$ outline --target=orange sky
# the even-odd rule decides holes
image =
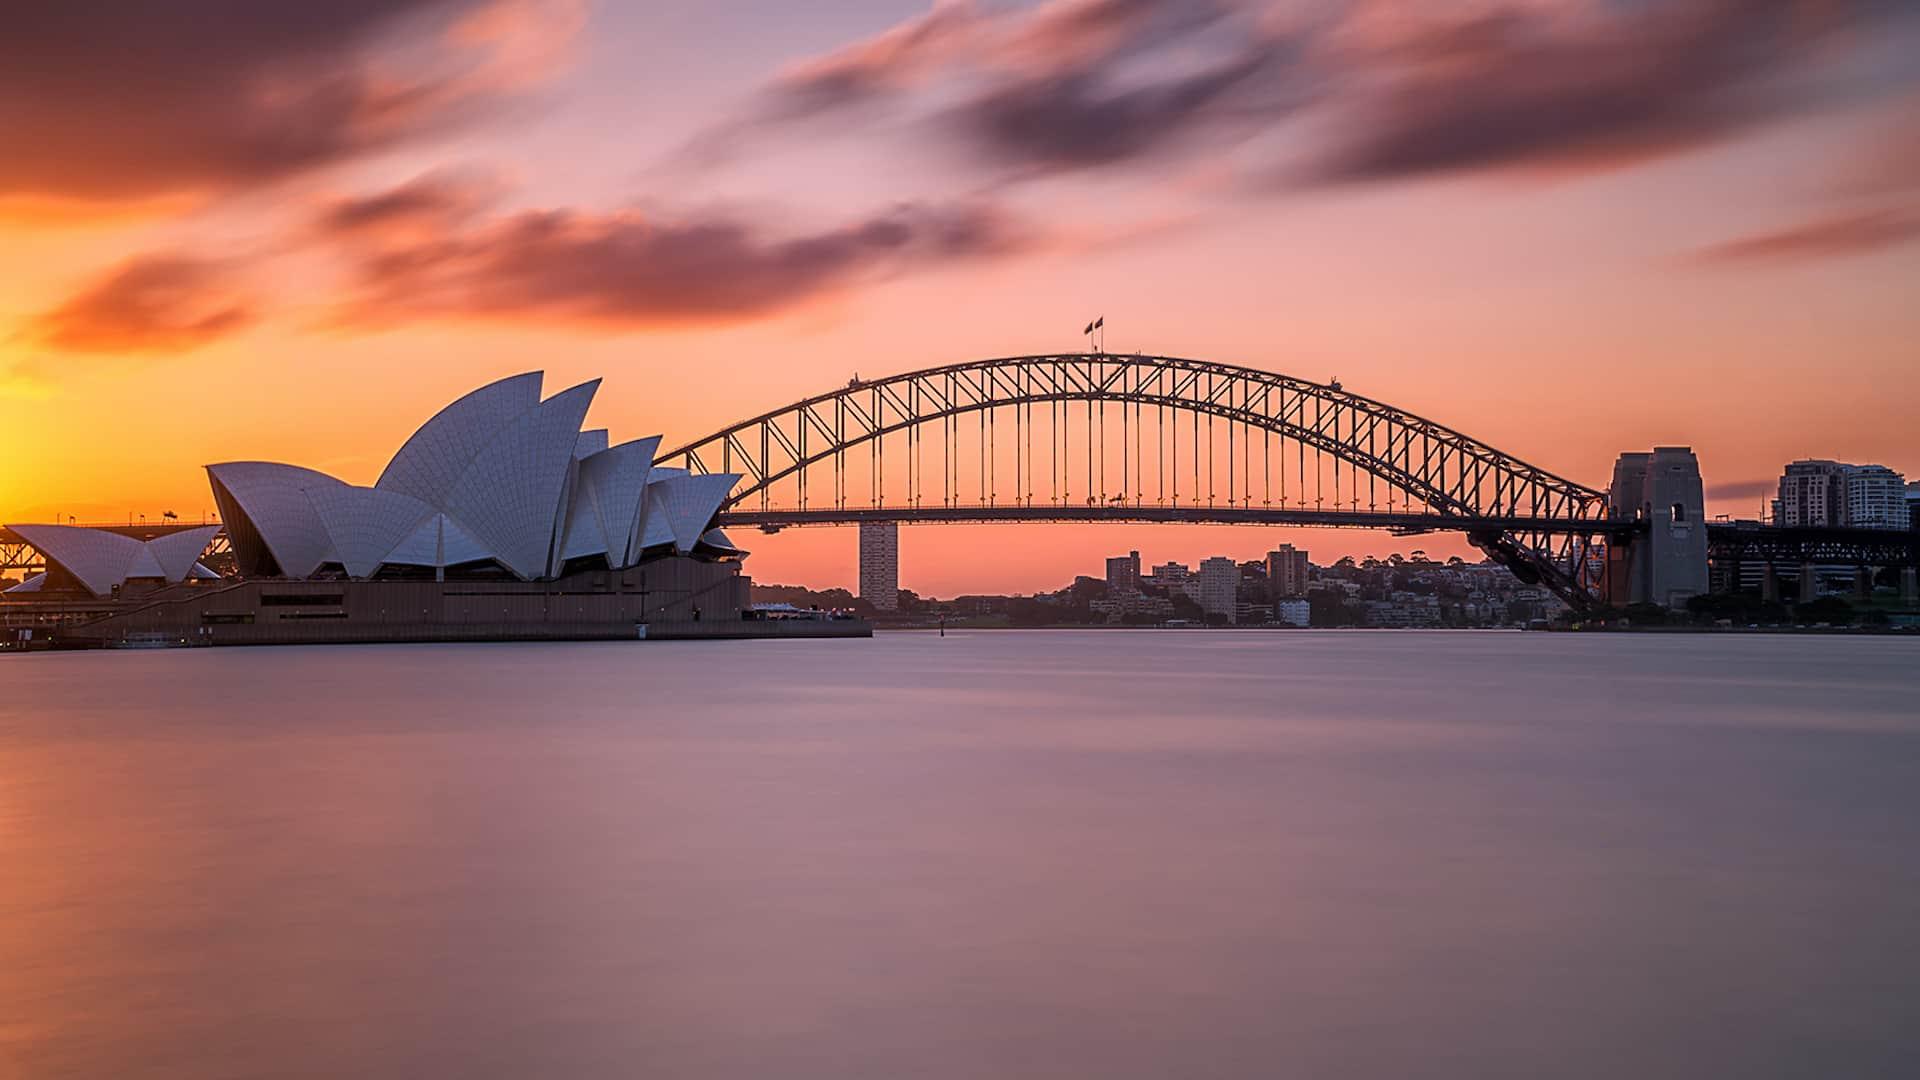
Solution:
[[[196,20],[189,0],[163,26],[135,2],[81,32],[32,17],[0,46],[0,521],[210,512],[202,464],[245,457],[289,461],[368,483],[416,423],[467,389],[516,370],[547,369],[549,390],[605,375],[590,423],[678,443],[848,379],[991,356],[1079,348],[1081,323],[1104,312],[1110,347],[1218,360],[1324,380],[1425,415],[1568,477],[1602,487],[1619,451],[1688,443],[1701,454],[1713,511],[1749,515],[1784,461],[1813,455],[1920,469],[1920,166],[1920,32],[1879,5],[1757,3],[1734,19],[1709,0],[1672,0],[1624,27],[1586,4],[1490,3],[1487,18],[1383,16],[1379,5],[1058,1],[1022,7],[859,3],[816,15],[769,4],[592,5],[564,0],[368,0],[298,17],[267,8],[236,21]],[[1326,561],[1342,553],[1466,552],[1456,540],[1212,527],[917,527],[903,532],[903,585],[930,593],[1049,589],[1132,547],[1150,561],[1255,555],[1286,539]],[[741,537],[758,580],[851,585],[851,529]],[[202,66],[176,70],[168,36],[191,35]],[[62,95],[67,70],[97,73],[108,85]],[[117,38],[145,45],[123,64],[97,62]],[[1665,50],[1701,71],[1649,67]]]

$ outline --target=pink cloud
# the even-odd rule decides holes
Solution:
[[[1881,209],[1832,215],[1775,230],[1752,234],[1706,248],[1695,254],[1703,261],[1721,263],[1787,262],[1871,253],[1920,240],[1920,217],[1903,210]]]
[[[31,320],[24,337],[60,351],[96,353],[175,353],[199,348],[250,326],[257,319],[254,304],[239,288],[231,265],[175,254],[155,254],[129,260],[93,282],[65,302]]]

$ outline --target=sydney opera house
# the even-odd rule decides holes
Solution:
[[[7,526],[42,553],[48,570],[6,594],[111,598],[116,606],[92,625],[96,635],[179,637],[204,643],[632,637],[648,624],[728,623],[749,607],[740,551],[712,523],[739,477],[656,466],[657,435],[614,444],[606,430],[581,430],[599,380],[542,398],[543,374],[534,371],[485,385],[443,408],[406,440],[372,486],[357,486],[307,467],[239,460],[206,467],[231,554],[232,575],[223,578],[199,560],[222,525],[182,529],[145,540],[108,531],[55,525]]]
[[[561,578],[574,568],[626,569],[653,555],[732,554],[724,535],[708,527],[738,476],[693,474],[654,466],[658,435],[611,445],[607,430],[580,430],[599,381],[585,383],[541,400],[541,372],[506,378],[472,392],[436,414],[403,444],[372,487],[353,486],[309,468],[265,462],[231,462],[207,466],[210,481],[241,575],[310,578],[382,579],[488,577],[531,582]]]

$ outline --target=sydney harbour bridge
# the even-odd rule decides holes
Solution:
[[[1920,533],[1850,529],[1779,529],[1705,521],[1699,472],[1690,452],[1680,451],[1687,475],[1653,478],[1648,468],[1679,469],[1660,453],[1624,455],[1608,491],[1571,481],[1434,421],[1342,388],[1247,367],[1172,357],[1095,352],[990,359],[860,381],[745,420],[664,454],[662,464],[743,476],[719,521],[771,530],[790,526],[868,522],[1168,522],[1321,526],[1388,530],[1403,535],[1456,531],[1525,582],[1542,584],[1577,610],[1706,589],[1708,557],[1802,565],[1811,560],[1911,570],[1920,562]],[[1691,586],[1663,591],[1660,578]]]
[[[1812,559],[1911,570],[1920,560],[1920,533],[1846,529],[1785,529],[1704,521],[1698,467],[1669,481],[1622,487],[1620,467],[1607,491],[1567,479],[1446,426],[1344,388],[1251,368],[1172,357],[1092,352],[980,360],[861,381],[758,415],[659,455],[656,465],[741,476],[718,520],[724,526],[764,529],[869,522],[1163,522],[1348,527],[1416,534],[1455,531],[1527,583],[1545,586],[1576,610],[1660,596],[1647,580],[1662,574],[1705,583],[1709,554],[1792,564]],[[17,538],[0,534],[0,565],[29,566],[35,554]]]

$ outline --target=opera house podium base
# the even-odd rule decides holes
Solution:
[[[36,636],[54,648],[87,648],[426,642],[707,639],[871,636],[871,629],[862,621],[774,622],[747,618],[749,582],[736,563],[669,556],[621,571],[586,571],[539,583],[510,580],[398,580],[250,579],[169,586],[122,599],[93,618],[65,623]]]

